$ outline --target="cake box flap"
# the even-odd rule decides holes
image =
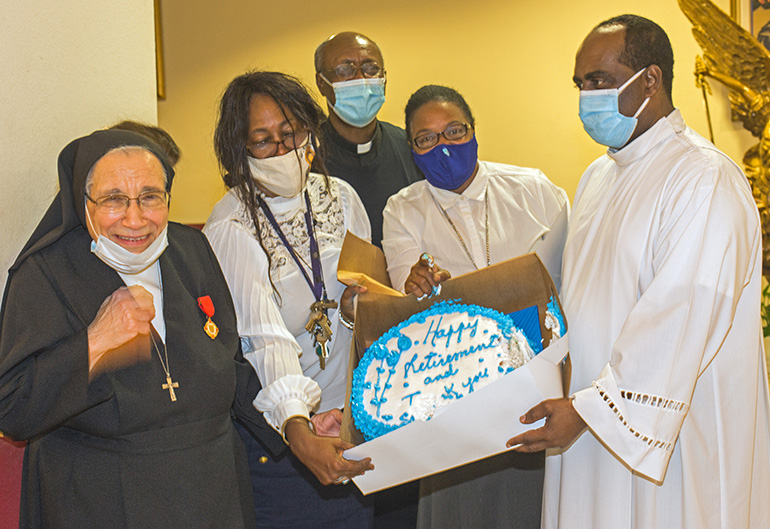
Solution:
[[[339,281],[346,285],[351,285],[355,283],[366,286],[369,292],[404,298],[405,294],[392,289],[383,252],[380,248],[360,238],[348,231],[344,239],[338,263],[337,277]]]
[[[561,374],[556,358],[563,358],[567,352],[568,336],[565,335],[525,365],[484,387],[440,410],[428,422],[416,421],[346,451],[343,457],[356,460],[371,456],[375,469],[353,478],[354,483],[365,495],[477,461],[506,451],[505,443],[509,439],[527,430],[542,427],[544,420],[528,425],[521,424],[518,419],[524,412],[544,399],[562,397]]]
[[[358,296],[354,339],[351,347],[347,394],[347,403],[350,398],[353,370],[366,349],[392,327],[438,302],[448,300],[491,308],[506,314],[536,305],[540,314],[544,351],[528,363],[497,381],[440,410],[431,420],[424,422],[417,421],[366,443],[354,424],[350,405],[345,406],[341,437],[359,446],[346,452],[346,456],[355,459],[374,456],[375,470],[353,480],[365,494],[490,456],[505,450],[505,441],[520,431],[537,427],[540,424],[521,426],[517,418],[540,400],[562,396],[568,384],[568,365],[566,336],[550,345],[551,331],[542,324],[550,298],[558,299],[556,289],[545,267],[535,254],[528,254],[450,279],[443,283],[440,294],[418,300],[415,296],[398,293],[378,281],[378,287]],[[377,256],[379,249],[364,241],[348,234],[343,249],[346,259],[340,258],[340,270],[348,277],[381,278],[386,265]],[[487,422],[466,431],[473,446],[482,445],[481,451],[466,450],[456,431],[450,435],[446,432],[440,433],[442,427],[454,427],[467,420]],[[450,456],[431,453],[429,447],[445,434],[439,452]],[[496,396],[499,390],[507,394],[505,410],[500,406]],[[489,442],[479,443],[479,431],[484,431]],[[426,464],[413,464],[412,457],[418,457]],[[484,415],[467,411],[485,409]],[[513,433],[504,438],[500,437],[502,431]],[[458,452],[449,445],[461,447]]]

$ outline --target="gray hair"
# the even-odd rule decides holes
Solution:
[[[157,156],[150,150],[142,146],[132,145],[126,146],[119,146],[110,150],[101,157],[90,169],[87,175],[84,188],[86,193],[90,195],[93,183],[94,169],[100,159],[114,152],[121,152],[127,155],[138,152],[147,152],[157,159]],[[159,161],[159,162],[163,171],[163,181],[164,189],[166,188],[168,181],[168,177],[166,169],[163,163]]]
[[[315,51],[314,56],[314,64],[316,73],[322,72],[323,66],[323,61],[326,48],[331,40],[333,36],[319,44]]]

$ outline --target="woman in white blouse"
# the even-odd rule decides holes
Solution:
[[[347,229],[361,238],[370,238],[370,227],[366,212],[355,191],[345,181],[308,171],[314,158],[323,167],[318,138],[324,113],[297,78],[274,72],[250,72],[234,79],[223,94],[214,140],[216,153],[229,191],[213,209],[204,230],[219,260],[234,299],[244,355],[256,369],[263,386],[254,403],[272,426],[285,435],[289,428],[308,428],[311,412],[317,433],[338,434],[340,411],[344,403],[352,323],[352,297],[363,288],[347,288],[335,279],[340,251]],[[371,508],[346,477],[358,474],[370,465],[344,460],[340,453],[350,445],[330,436],[327,450],[318,454],[319,460],[341,474],[340,486],[324,487],[290,453],[276,457],[245,433],[259,527],[304,528],[363,528],[372,526]]]
[[[431,293],[433,288],[451,275],[460,275],[527,253],[536,251],[559,288],[562,251],[566,236],[569,210],[566,193],[548,180],[540,170],[478,160],[474,117],[465,99],[455,89],[428,84],[415,92],[406,105],[406,131],[416,164],[427,178],[409,186],[390,198],[384,211],[383,246],[392,286],[418,296]],[[424,479],[421,483],[418,516],[418,528],[520,528],[539,527],[542,494],[544,457],[542,453],[522,457],[517,453],[507,453]],[[433,257],[420,258],[424,252]]]

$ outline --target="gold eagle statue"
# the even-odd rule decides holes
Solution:
[[[758,40],[709,0],[678,0],[680,8],[693,25],[692,33],[703,52],[703,57],[696,57],[696,86],[710,92],[706,77],[716,80],[728,88],[733,121],[741,121],[744,127],[759,139],[758,143],[749,148],[743,158],[745,173],[752,185],[753,195],[761,216],[763,241],[763,274],[770,279],[770,209],[767,204],[770,184],[770,53]]]

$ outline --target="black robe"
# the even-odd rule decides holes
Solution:
[[[321,126],[325,165],[329,175],[337,177],[350,183],[359,196],[366,210],[371,225],[372,243],[381,248],[383,217],[383,211],[389,197],[411,184],[424,178],[414,161],[404,130],[389,123],[377,121],[369,152],[358,154],[358,145],[343,138],[334,128],[330,121],[326,120]],[[317,163],[312,169],[317,172],[321,171]]]
[[[242,443],[231,422],[233,414],[273,452],[283,450],[282,442],[251,404],[259,388],[255,373],[241,356],[234,309],[224,277],[204,236],[199,231],[169,222],[169,245],[160,258],[169,366],[178,400],[172,403],[168,391],[161,387],[167,379],[154,349],[150,361],[101,375],[89,384],[87,328],[106,297],[124,284],[119,275],[90,252],[91,237],[81,226],[26,259],[9,278],[0,331],[0,431],[16,439],[31,440],[25,453],[20,526],[34,528],[221,528],[253,527],[254,519],[248,468]],[[207,294],[213,302],[219,334],[213,341],[204,331],[206,317],[196,299]]]

